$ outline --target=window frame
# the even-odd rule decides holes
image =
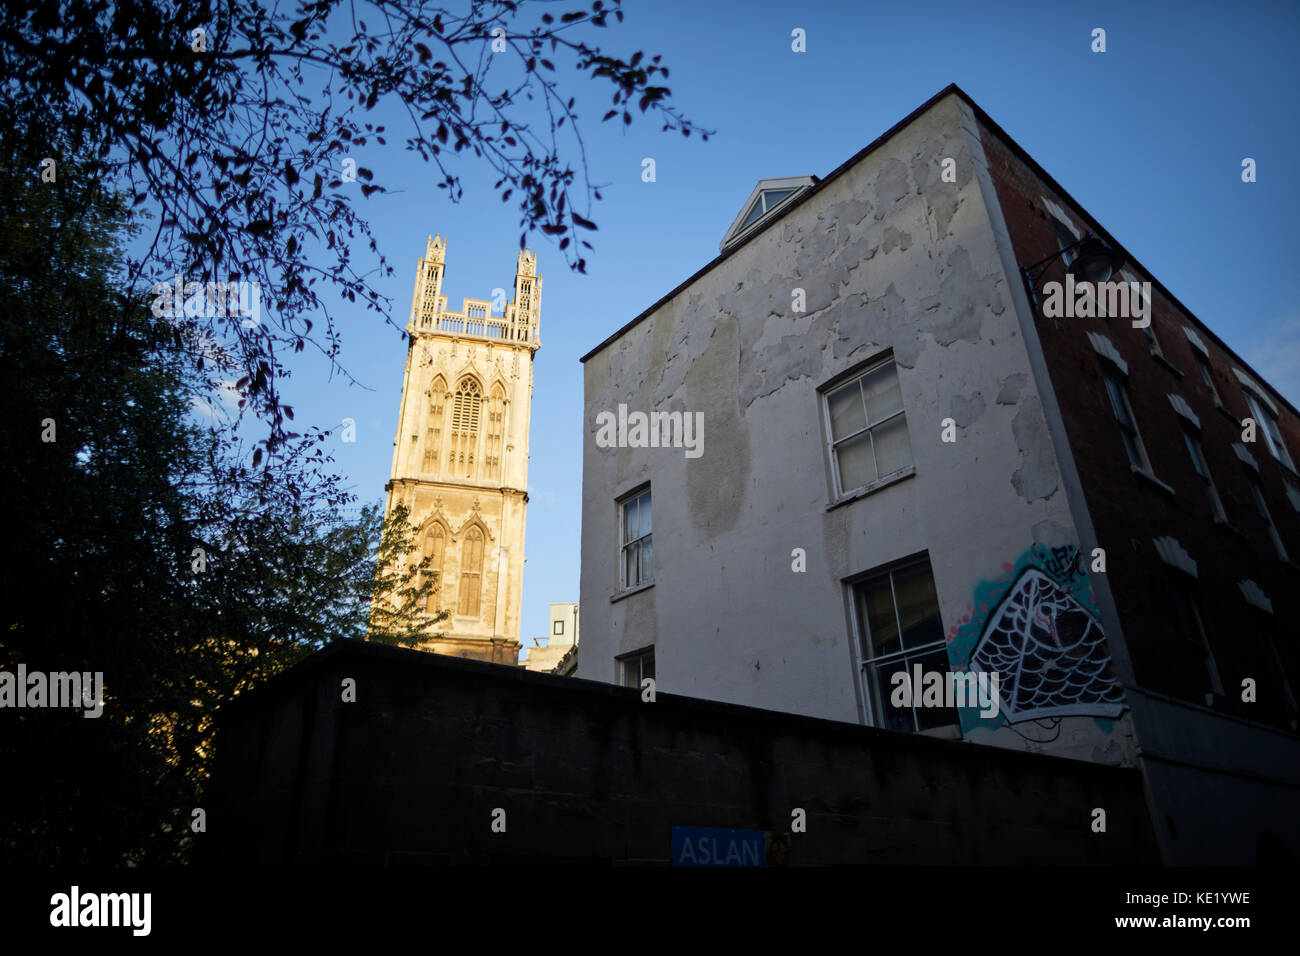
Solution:
[[[1274,459],[1292,472],[1296,471],[1294,462],[1282,436],[1279,422],[1260,398],[1252,389],[1243,387],[1248,408],[1257,425],[1257,429],[1263,434],[1265,444]]]
[[[1133,452],[1128,441],[1122,441],[1129,461],[1132,468],[1146,475],[1153,475],[1149,454],[1145,448],[1131,403],[1128,396],[1127,378],[1119,369],[1104,364],[1102,368],[1103,383],[1115,423],[1119,426],[1122,435],[1131,439],[1135,445],[1141,462],[1136,464],[1133,459]],[[1123,411],[1128,419],[1127,425],[1121,415],[1121,410],[1117,407],[1116,392],[1123,407]]]
[[[792,196],[798,187],[780,187],[763,189],[748,208],[746,214],[738,230],[743,232],[763,218]],[[773,193],[784,193],[777,199],[768,205],[768,196]],[[758,214],[754,215],[756,209]]]
[[[616,499],[616,527],[617,593],[628,592],[651,586],[654,582],[653,543],[653,506],[652,489],[650,483],[646,483]],[[638,503],[645,497],[650,497],[651,529],[632,541],[625,541],[626,517],[626,509],[629,504]],[[648,577],[644,576],[634,583],[627,582],[627,571],[626,554],[629,547],[635,546],[641,551],[643,543],[648,547],[651,557]]]
[[[438,613],[438,603],[443,596],[442,592],[447,543],[450,537],[448,530],[441,522],[436,519],[427,526],[422,535],[421,564],[425,558],[434,560],[435,566],[428,568],[426,580],[432,581],[431,593],[425,596],[423,610],[427,613]],[[435,551],[433,544],[435,536],[441,540],[441,547]]]
[[[951,661],[946,658],[947,639],[929,552],[922,552],[857,575],[845,582],[848,589],[854,633],[856,666],[868,725],[879,729],[918,734],[955,731],[956,738],[962,737],[960,714],[958,708],[951,708],[954,718],[953,722],[922,729],[916,714],[917,708],[915,697],[920,688],[913,688],[913,702],[910,711],[912,727],[911,731],[896,731],[886,721],[885,695],[893,691],[877,686],[872,671],[883,664],[902,663],[904,671],[910,675],[913,659],[925,657],[940,649],[944,650],[947,670],[951,671]],[[939,622],[940,640],[910,648],[902,646],[903,631],[894,576],[923,566],[928,572],[932,588],[935,593],[935,614]],[[880,656],[872,656],[869,650],[875,646],[871,639],[870,623],[862,611],[861,591],[882,578],[888,578],[891,605],[899,635],[899,649]]]
[[[457,595],[456,616],[481,621],[483,612],[483,581],[488,539],[482,528],[475,524],[465,531],[462,537]],[[477,542],[477,564],[473,560],[473,546]]]
[[[616,656],[615,660],[618,667],[618,681],[620,686],[640,690],[641,682],[648,676],[657,683],[656,646],[652,644],[628,653]],[[632,665],[636,667],[636,682],[628,682],[629,669]],[[650,666],[650,673],[646,674],[645,663],[648,659]]]
[[[1129,296],[1132,288],[1136,286],[1138,290],[1138,295],[1146,305],[1148,322],[1145,326],[1137,326],[1132,323],[1132,315],[1129,316],[1130,325],[1143,333],[1148,345],[1150,354],[1154,357],[1167,362],[1158,336],[1155,330],[1154,307],[1152,300],[1145,295],[1142,286],[1142,282],[1130,270],[1124,269],[1111,278],[1111,282],[1122,282],[1126,286],[1125,297]],[[1102,297],[1098,296],[1097,314],[1105,317],[1100,304]]]
[[[1199,433],[1185,423],[1182,427],[1184,442],[1192,459],[1195,473],[1205,486],[1215,521],[1227,525],[1226,513],[1205,457]]]
[[[553,624],[552,636],[564,636],[564,620],[555,620]]]
[[[907,423],[907,410],[902,398],[902,389],[895,356],[891,350],[878,355],[832,379],[818,390],[822,411],[826,453],[830,470],[833,498],[834,502],[844,501],[906,477],[915,472],[915,456]],[[862,394],[862,379],[888,365],[892,365],[894,378],[899,390],[899,409],[875,422],[867,420],[866,401]],[[859,485],[846,489],[843,484],[837,447],[859,437],[866,432],[871,439],[872,461],[877,476]],[[908,447],[908,463],[886,474],[880,474],[875,448],[873,430],[901,417]],[[835,438],[831,415],[831,395],[856,381],[866,424],[857,431]]]
[[[1151,321],[1151,317],[1148,313],[1148,323],[1144,326],[1137,327],[1145,336],[1149,346],[1149,350],[1152,356],[1161,359],[1165,359],[1165,357],[1158,338],[1156,334],[1154,321]]]
[[[1217,408],[1225,408],[1217,386],[1214,382],[1212,366],[1209,357],[1193,346],[1192,350],[1195,361],[1200,370],[1202,380],[1208,387]]]
[[[1185,600],[1197,632],[1193,637],[1186,634],[1179,635],[1188,643],[1201,649],[1202,662],[1209,680],[1210,693],[1219,697],[1224,696],[1225,692],[1221,674],[1208,635],[1200,609],[1195,587],[1195,579],[1181,572],[1174,571],[1170,588],[1176,603],[1180,598]],[[1179,620],[1181,626],[1181,614]]]
[[[1259,476],[1246,469],[1246,477],[1257,512],[1264,520],[1268,528],[1278,559],[1284,562],[1290,562],[1289,554],[1269,510],[1263,494],[1262,487]]]
[[[1063,265],[1068,268],[1077,257],[1077,249],[1072,247],[1076,247],[1080,241],[1080,237],[1072,225],[1064,221],[1053,212],[1048,213],[1051,222]]]

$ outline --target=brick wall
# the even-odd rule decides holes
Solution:
[[[1241,420],[1250,414],[1233,366],[1250,371],[1204,327],[1153,284],[1152,324],[1166,362],[1153,357],[1145,334],[1126,318],[1043,318],[1040,291],[1045,281],[1064,281],[1064,265],[1057,259],[1036,282],[1040,305],[1036,322],[1091,516],[1108,560],[1108,572],[1138,680],[1144,687],[1203,705],[1209,686],[1202,658],[1179,625],[1171,590],[1175,578],[1152,546],[1152,538],[1174,536],[1199,564],[1194,590],[1225,689],[1227,710],[1276,726],[1289,726],[1278,671],[1263,635],[1271,628],[1295,693],[1300,693],[1300,648],[1295,639],[1300,600],[1300,517],[1286,492],[1286,472],[1272,456],[1261,437],[1247,448],[1259,464],[1262,493],[1292,561],[1280,561],[1248,487],[1246,469],[1231,447],[1242,438]],[[1059,248],[1043,196],[1065,210],[1081,235],[1090,232],[1117,246],[1112,238],[984,124],[982,138],[1018,263],[1033,264]],[[1084,333],[1105,334],[1128,365],[1129,397],[1153,472],[1168,490],[1132,473],[1101,375],[1102,362]],[[1229,523],[1215,523],[1204,487],[1196,473],[1168,393],[1180,395],[1200,420],[1204,453]],[[1225,407],[1219,410],[1202,376],[1184,326],[1191,326],[1208,349],[1215,385]],[[1300,417],[1275,394],[1283,435],[1294,459],[1300,453]],[[1246,603],[1237,585],[1241,579],[1254,580],[1273,602],[1271,618]],[[1241,679],[1248,676],[1258,680],[1260,700],[1256,705],[1240,705]],[[1130,259],[1126,267],[1139,282],[1153,279]]]

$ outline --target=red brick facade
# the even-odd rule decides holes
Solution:
[[[1152,283],[1152,326],[1165,360],[1153,356],[1146,334],[1127,318],[1045,318],[1042,309],[1042,283],[1065,280],[1062,260],[1053,260],[1037,281],[1036,324],[1093,525],[1107,557],[1107,572],[1139,685],[1202,706],[1211,687],[1202,653],[1188,638],[1185,616],[1179,614],[1174,593],[1180,579],[1194,593],[1225,692],[1215,708],[1287,729],[1292,719],[1267,635],[1270,630],[1293,691],[1300,695],[1300,513],[1286,490],[1289,480],[1300,494],[1300,479],[1272,456],[1261,431],[1246,448],[1257,463],[1259,487],[1290,560],[1281,560],[1248,483],[1248,469],[1231,446],[1242,441],[1242,420],[1251,414],[1235,369],[1268,386],[1129,257],[1126,269],[1139,281]],[[981,123],[981,138],[1018,263],[1033,264],[1060,248],[1044,197],[1065,211],[1080,234],[1093,233],[1115,248],[1123,248],[996,131]],[[1156,483],[1132,471],[1102,375],[1104,361],[1088,339],[1087,332],[1104,334],[1128,365],[1127,393]],[[1214,521],[1212,506],[1184,438],[1184,420],[1170,403],[1169,394],[1180,396],[1199,419],[1201,445],[1226,515],[1227,523]],[[1174,537],[1197,563],[1197,577],[1184,576],[1162,560],[1152,542],[1161,537]],[[1300,461],[1300,414],[1269,389],[1292,460]],[[1208,351],[1214,382],[1224,407],[1217,408],[1184,328],[1191,328]],[[1246,602],[1238,581],[1253,580],[1272,602],[1272,616]],[[1258,703],[1241,704],[1242,679],[1257,680]]]

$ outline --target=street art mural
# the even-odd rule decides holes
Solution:
[[[982,726],[1005,726],[1030,721],[1055,720],[1065,716],[1117,717],[1125,708],[1122,691],[1115,681],[1100,618],[1092,598],[1091,586],[1076,547],[1047,548],[1035,545],[1014,564],[1004,564],[1001,577],[978,584],[968,613],[948,631],[949,660],[954,670],[1000,674],[1000,713],[994,718],[982,718],[976,710],[961,709],[962,732]]]

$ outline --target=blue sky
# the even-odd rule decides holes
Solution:
[[[610,94],[557,63],[583,118],[590,175],[606,197],[589,211],[598,224],[585,276],[572,273],[550,240],[530,236],[544,281],[533,403],[522,641],[546,634],[549,601],[578,601],[582,423],[582,355],[714,257],[719,240],[760,177],[824,175],[951,82],[961,86],[1159,280],[1294,404],[1300,404],[1300,274],[1292,262],[1297,202],[1299,7],[1293,4],[1097,3],[1086,4],[912,4],[626,1],[624,23],[589,35],[612,52],[663,54],[675,103],[691,118],[717,133],[706,143],[659,131],[659,123],[600,124]],[[358,202],[398,275],[375,283],[404,325],[425,235],[440,232],[448,241],[445,289],[450,306],[512,284],[519,232],[515,206],[501,203],[491,188],[494,175],[461,162],[467,193],[457,206],[435,187],[436,175],[401,147],[402,117],[380,111],[390,128],[389,145],[353,153],[393,194]],[[338,466],[362,501],[380,500],[389,474],[406,348],[397,331],[351,305],[343,323],[343,364],[365,389],[329,379],[323,361],[304,352],[285,391],[301,422],[331,427],[347,416],[357,422],[357,441],[334,448]],[[1242,158],[1257,160],[1258,182],[1241,183]],[[1107,32],[1107,53],[1091,53],[1091,30]],[[793,29],[806,30],[807,53],[791,51]],[[642,159],[656,160],[656,182],[642,182]]]

